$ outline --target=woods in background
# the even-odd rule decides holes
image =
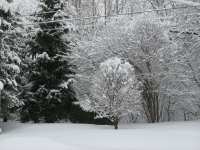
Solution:
[[[38,122],[42,119],[45,122],[58,122],[62,120],[68,121],[76,118],[74,122],[78,122],[74,112],[72,113],[72,103],[75,102],[81,106],[86,100],[85,96],[90,97],[95,94],[92,90],[93,80],[95,73],[100,68],[100,64],[113,57],[117,57],[131,64],[135,71],[136,77],[142,84],[141,102],[140,114],[135,115],[129,115],[128,120],[134,120],[140,122],[152,122],[186,120],[193,120],[199,118],[200,103],[200,55],[199,48],[200,44],[199,35],[199,12],[198,5],[199,1],[193,1],[193,5],[166,0],[159,1],[155,0],[138,1],[124,0],[67,0],[53,1],[47,0],[30,2],[30,9],[23,9],[22,1],[10,2],[4,0],[0,5],[0,15],[1,19],[0,30],[1,47],[0,48],[0,80],[4,85],[4,90],[2,90],[2,117],[11,118],[19,116],[22,122],[31,121]]]

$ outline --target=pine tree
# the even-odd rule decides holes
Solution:
[[[18,42],[19,43],[21,37],[20,36],[15,30],[16,19],[14,16],[13,12],[11,12],[10,7],[8,2],[4,0],[2,0],[0,4],[0,81],[4,83],[4,88],[2,91],[2,96],[1,100],[2,108],[2,116],[5,118],[9,117],[10,113],[9,113],[11,108],[22,105],[24,103],[17,98],[18,89],[18,87],[17,78],[19,77],[21,61],[19,49],[20,49]]]
[[[25,104],[21,111],[21,120],[24,122],[31,120],[35,122],[39,122],[39,120],[43,118],[44,122],[51,123],[56,122],[62,119],[69,119],[71,108],[71,104],[75,99],[75,93],[71,86],[72,76],[75,74],[69,69],[74,67],[69,64],[69,60],[68,55],[70,53],[68,44],[70,43],[66,39],[67,34],[69,30],[67,29],[59,30],[54,28],[61,28],[67,24],[63,22],[52,22],[50,23],[39,23],[38,29],[36,34],[28,44],[30,48],[29,51],[32,60],[29,67],[29,77],[28,79],[29,83],[25,86],[23,96],[25,100]],[[43,5],[41,5],[42,9],[41,13],[36,16],[36,20],[40,20],[44,22],[60,19],[67,18],[67,15],[62,11],[63,3],[57,1],[45,0]],[[48,13],[42,13],[43,12],[50,12]]]

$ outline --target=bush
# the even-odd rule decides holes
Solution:
[[[112,123],[108,118],[102,118],[94,119],[96,115],[96,113],[92,112],[88,112],[83,110],[80,106],[81,105],[72,104],[71,117],[71,122],[74,123],[84,123],[91,124],[106,125],[113,125],[113,121]]]

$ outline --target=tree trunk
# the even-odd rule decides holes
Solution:
[[[158,96],[156,92],[156,111],[157,109],[156,113],[157,117],[155,118],[157,118],[157,122],[159,122],[159,117],[160,119],[159,114],[159,105]]]
[[[4,117],[3,120],[3,122],[7,122],[7,117]]]
[[[149,106],[150,108],[149,109],[150,113],[149,111],[151,119],[151,123],[155,123],[155,121],[154,112],[153,105],[152,92],[151,95],[149,98]]]
[[[118,129],[118,119],[115,119],[114,121],[114,125],[115,129]]]
[[[116,14],[119,14],[119,2],[120,1],[116,0]]]

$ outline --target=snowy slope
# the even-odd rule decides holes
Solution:
[[[114,130],[113,126],[101,126],[97,125],[77,124],[33,124],[26,124],[14,123],[10,122],[6,124],[2,124],[1,126],[3,130],[2,134],[0,136],[0,150],[67,150],[200,150],[200,121],[191,121],[187,122],[175,122],[167,123],[145,124],[119,124],[119,130]]]

